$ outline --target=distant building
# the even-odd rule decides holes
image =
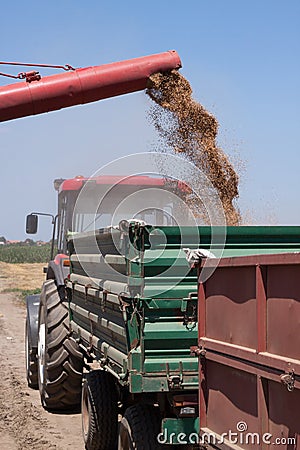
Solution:
[[[37,247],[38,246],[42,246],[48,244],[46,242],[39,240],[37,241],[36,242]]]

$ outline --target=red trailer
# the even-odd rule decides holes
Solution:
[[[300,449],[300,253],[295,253],[238,257],[221,259],[213,275],[207,281],[198,283],[199,343],[195,351],[199,357],[199,401],[200,441],[217,448],[269,449],[273,446],[286,449]],[[200,275],[203,264],[200,263],[198,269]]]

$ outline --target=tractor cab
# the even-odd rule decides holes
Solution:
[[[55,187],[58,192],[58,227],[57,240],[59,253],[66,253],[66,237],[68,233],[85,232],[107,227],[117,226],[121,220],[138,220],[149,224],[170,226],[175,225],[189,224],[189,213],[183,201],[190,191],[187,185],[176,180],[146,175],[125,176],[103,175],[91,178],[77,177],[66,180],[55,180]]]

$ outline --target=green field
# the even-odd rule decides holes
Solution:
[[[40,246],[36,245],[18,244],[0,245],[0,261],[10,263],[41,263],[49,261],[50,257],[51,243]]]

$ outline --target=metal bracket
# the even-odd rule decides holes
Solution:
[[[107,293],[109,293],[105,290],[103,290],[102,293],[102,298],[100,300],[100,307],[102,312],[105,312],[107,300]]]
[[[169,387],[171,390],[176,389],[180,389],[182,388],[183,376],[183,370],[182,361],[180,361],[179,364],[179,374],[176,374],[170,375],[170,372],[169,363],[166,363],[167,380],[169,385]]]
[[[125,301],[122,296],[123,294],[127,295],[127,293],[123,293],[123,292],[119,294],[118,297],[120,304],[119,308],[122,313],[123,319],[126,324],[127,322],[127,313],[126,309],[132,305],[130,303]],[[125,298],[127,298],[126,296]]]
[[[133,323],[134,317],[136,316],[140,321],[141,323],[143,320],[143,316],[142,312],[140,308],[140,299],[138,293],[135,298],[133,300],[133,306],[134,306],[130,321],[130,325],[134,324]]]
[[[31,83],[33,81],[39,81],[41,78],[41,76],[39,72],[35,71],[28,71],[30,72],[25,72],[19,75],[23,75],[23,78],[25,78],[26,82]]]
[[[191,354],[196,356],[205,357],[206,355],[206,350],[202,347],[195,346],[191,346],[190,349]]]
[[[179,375],[173,375],[168,377],[168,383],[170,387],[170,389],[176,389],[181,388],[182,380],[181,380]]]
[[[88,290],[91,286],[91,284],[86,285],[84,286],[85,290],[85,303],[89,302],[88,301]]]
[[[91,350],[92,352],[93,346],[93,322],[90,318],[89,320],[90,329],[89,342],[89,347],[87,349],[87,353],[90,354]]]
[[[281,382],[284,384],[289,392],[292,392],[294,389],[295,378],[294,371],[291,371],[291,372],[283,374],[280,377]]]
[[[190,305],[191,300],[197,300],[198,295],[197,292],[190,292],[188,296],[188,298],[183,299],[182,302],[181,307],[181,311],[184,312],[183,321],[183,326],[184,324],[187,330],[191,331],[196,327],[197,323],[197,303],[195,304]]]
[[[124,298],[128,298],[127,295],[129,295],[125,292],[120,292],[122,293],[118,294],[118,299],[120,303],[120,309],[122,312],[126,312],[126,308],[127,308],[132,305],[130,303],[125,301]]]

